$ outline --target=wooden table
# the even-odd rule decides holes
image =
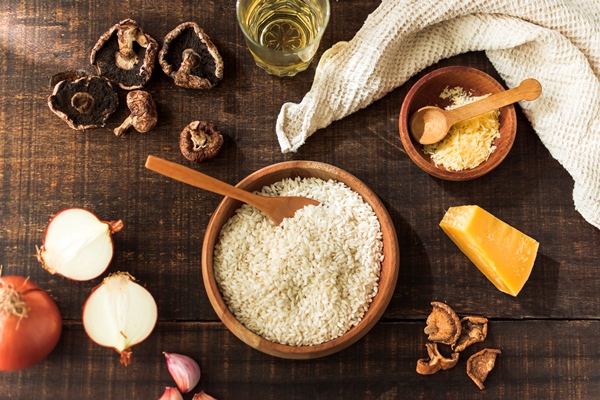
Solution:
[[[169,1],[65,0],[58,2],[28,2],[5,0],[0,6],[0,214],[0,259],[5,275],[27,275],[56,300],[65,322],[59,346],[42,363],[20,372],[0,372],[0,399],[158,399],[166,386],[174,386],[161,353],[165,351],[189,354],[202,366],[202,378],[194,393],[203,390],[219,399],[334,399],[595,398],[600,390],[600,314],[598,266],[600,259],[600,232],[581,218],[572,205],[572,178],[548,152],[518,109],[518,135],[511,153],[497,169],[482,178],[466,182],[440,181],[419,170],[405,154],[398,135],[397,116],[405,94],[425,71],[372,105],[317,132],[297,153],[282,155],[275,134],[275,121],[283,102],[299,102],[310,88],[317,61],[305,72],[289,79],[272,78],[254,65],[236,21],[234,2]],[[296,361],[274,358],[252,349],[233,336],[218,319],[206,297],[200,270],[201,245],[207,222],[222,197],[169,180],[145,169],[143,163],[149,153],[190,166],[178,150],[178,136],[183,127],[197,118],[213,121],[225,136],[224,148],[215,160],[192,167],[233,184],[261,167],[281,161],[306,159],[330,163],[352,173],[372,188],[386,205],[398,232],[401,256],[399,280],[391,303],[381,321],[361,341],[336,354],[316,360]],[[99,36],[117,21],[130,16],[161,44],[164,35],[181,22],[195,20],[213,39],[225,61],[224,80],[210,92],[179,89],[158,67],[146,88],[158,103],[159,124],[145,135],[132,131],[118,138],[111,132],[127,115],[126,107],[120,107],[104,128],[76,132],[48,110],[49,78],[59,71],[83,68],[91,71],[88,54]],[[447,207],[476,203],[539,241],[540,251],[530,279],[516,299],[497,291],[437,226]],[[107,273],[127,270],[149,289],[158,303],[159,321],[152,335],[133,350],[133,363],[128,368],[119,364],[117,352],[94,344],[82,329],[81,311],[84,300]],[[74,282],[45,272],[34,256],[50,217],[63,208],[86,207],[105,219],[123,219],[125,228],[114,236],[116,255],[104,276],[87,282]],[[464,358],[454,369],[423,377],[414,372],[417,359],[426,356],[423,328],[433,300],[447,302],[461,315],[478,314],[490,318],[489,338],[467,350],[468,355],[486,346],[503,350],[482,391],[466,376]],[[379,2],[375,0],[333,1],[330,23],[317,56],[340,40],[350,40]],[[499,77],[483,53],[469,53],[443,61],[427,70],[446,65],[470,65]]]

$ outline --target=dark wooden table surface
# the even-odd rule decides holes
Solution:
[[[161,352],[189,354],[201,364],[202,378],[194,393],[203,390],[219,399],[331,399],[596,398],[600,390],[600,274],[600,232],[581,218],[572,205],[572,178],[550,155],[518,109],[518,135],[511,153],[494,172],[469,182],[449,182],[430,177],[415,166],[402,149],[397,127],[398,110],[409,88],[423,72],[372,105],[317,132],[296,154],[282,154],[275,135],[275,121],[283,102],[299,102],[311,86],[317,61],[295,78],[273,78],[254,65],[236,21],[234,2],[174,0],[170,1],[64,0],[53,2],[3,0],[0,5],[0,258],[5,275],[26,275],[56,299],[65,323],[60,343],[44,362],[20,372],[0,372],[0,399],[158,399],[172,382]],[[349,171],[370,186],[386,205],[397,230],[401,251],[400,273],[394,296],[381,321],[361,341],[334,355],[304,362],[274,358],[249,348],[226,329],[210,306],[202,283],[200,266],[201,246],[206,224],[222,197],[170,181],[142,167],[149,153],[190,166],[178,150],[178,135],[185,125],[195,119],[211,120],[225,134],[225,146],[215,160],[191,167],[233,184],[259,168],[281,161],[306,159],[329,163]],[[98,37],[117,21],[128,17],[137,20],[158,42],[181,21],[196,21],[213,39],[225,61],[224,79],[210,92],[179,89],[158,67],[146,88],[156,100],[160,123],[146,134],[130,132],[118,138],[111,132],[128,114],[122,106],[103,128],[76,132],[48,110],[49,78],[59,71],[84,68],[90,71],[89,54]],[[448,206],[477,204],[541,242],[540,249],[531,277],[517,298],[498,292],[437,226]],[[107,273],[127,270],[149,289],[157,301],[160,319],[150,338],[134,348],[132,366],[123,367],[114,351],[94,344],[81,327],[82,302]],[[115,236],[115,258],[104,275],[89,282],[74,282],[43,271],[35,256],[49,218],[62,208],[86,207],[105,219],[122,219],[126,227]],[[460,314],[480,314],[490,319],[488,340],[467,350],[469,354],[485,346],[503,350],[482,391],[466,376],[464,359],[454,369],[423,377],[414,372],[417,359],[426,356],[423,328],[432,301],[445,301]],[[332,1],[331,19],[317,56],[338,41],[351,39],[379,2],[375,0]],[[499,77],[483,53],[469,53],[443,61],[427,70],[446,65],[470,65]]]

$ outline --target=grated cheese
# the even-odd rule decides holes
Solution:
[[[442,166],[448,170],[459,171],[474,168],[488,159],[490,155],[496,148],[494,141],[500,136],[499,127],[499,109],[453,125],[444,139],[436,143],[422,146],[424,153],[429,154],[436,167]],[[447,110],[461,106],[489,96],[473,96],[465,92],[462,87],[447,88],[439,96],[443,99],[449,99],[454,103],[447,107]]]

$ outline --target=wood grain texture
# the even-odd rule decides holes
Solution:
[[[65,330],[56,350],[41,364],[19,373],[0,373],[0,397],[19,399],[95,398],[102,399],[159,398],[165,385],[172,385],[160,352],[177,351],[195,356],[204,368],[200,387],[219,399],[260,398],[384,399],[399,398],[594,398],[600,388],[596,362],[598,358],[600,233],[575,211],[572,198],[573,180],[542,144],[517,106],[517,137],[505,161],[487,175],[467,182],[450,182],[431,177],[411,162],[398,138],[398,114],[405,95],[421,76],[444,65],[465,65],[480,69],[502,81],[483,53],[466,53],[429,67],[377,102],[315,133],[297,153],[281,154],[275,133],[275,122],[283,102],[299,102],[311,86],[317,62],[291,80],[271,77],[255,66],[236,23],[234,2],[174,0],[170,1],[62,0],[54,2],[0,1],[0,219],[0,262],[6,275],[27,275],[55,299],[65,320]],[[232,184],[264,166],[291,159],[326,162],[348,171],[369,186],[385,204],[397,232],[401,256],[400,271],[394,294],[381,322],[361,340],[338,354],[311,361],[282,360],[257,352],[238,340],[220,323],[207,298],[200,269],[202,240],[209,220],[222,197],[165,179],[143,167],[149,153],[180,163],[186,163],[178,148],[178,135],[189,122],[199,119],[211,120],[225,136],[225,145],[217,158],[202,165],[186,165]],[[129,132],[118,138],[111,132],[129,113],[121,106],[103,128],[76,133],[47,109],[50,76],[69,69],[90,69],[89,52],[99,36],[117,21],[132,17],[158,42],[179,23],[194,19],[220,50],[225,64],[224,80],[208,92],[179,88],[158,68],[146,88],[153,95],[159,115],[158,125],[148,133]],[[115,235],[115,257],[107,272],[128,271],[147,287],[157,301],[160,321],[153,335],[133,352],[133,364],[127,369],[119,365],[116,352],[93,345],[80,327],[82,304],[100,278],[87,282],[72,282],[43,271],[35,256],[49,218],[64,207],[87,207],[104,219],[123,219],[124,229]],[[497,291],[445,235],[438,225],[448,207],[475,203],[540,242],[540,251],[530,279],[516,299]],[[489,343],[503,351],[483,393],[465,376],[461,360],[457,368],[429,378],[414,374],[415,359],[425,356],[423,325],[432,301],[445,301],[461,315],[476,314],[491,318]],[[380,1],[332,0],[331,19],[316,59],[336,42],[351,39]],[[120,104],[125,105],[125,92],[119,91]]]
[[[162,351],[185,353],[197,360],[202,370],[201,381],[192,393],[203,390],[219,399],[385,399],[409,398],[414,399],[444,398],[449,399],[530,398],[535,399],[593,398],[600,389],[600,373],[595,366],[600,355],[600,343],[596,334],[600,328],[599,321],[573,321],[551,322],[529,321],[493,321],[489,324],[488,339],[463,351],[455,368],[428,376],[418,375],[415,370],[417,360],[426,356],[424,322],[388,322],[379,324],[367,335],[351,347],[325,358],[309,360],[287,360],[268,356],[249,347],[236,338],[221,323],[161,322],[148,340],[133,349],[132,364],[126,368],[118,362],[119,355],[112,350],[99,347],[88,339],[79,323],[68,323],[57,350],[43,363],[24,371],[0,374],[0,386],[3,398],[19,399],[46,398],[158,399],[166,387],[174,384],[167,370]],[[485,390],[481,391],[466,374],[466,358],[485,347],[501,349],[501,354],[485,382]]]

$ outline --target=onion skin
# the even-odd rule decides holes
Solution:
[[[0,370],[5,371],[21,370],[37,364],[48,356],[56,346],[60,338],[62,327],[62,321],[59,309],[50,296],[27,278],[19,276],[5,276],[0,278],[0,291],[15,289],[28,308],[26,317],[19,317],[9,313],[3,306],[0,312]]]

